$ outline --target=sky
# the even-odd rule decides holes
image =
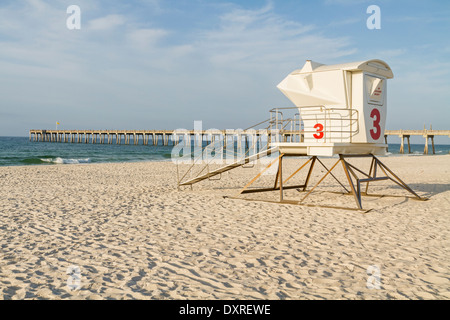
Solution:
[[[292,71],[301,68],[307,59],[327,64],[377,59],[387,61],[394,73],[394,78],[388,81],[388,111],[386,129],[421,129],[425,126],[445,130],[450,130],[450,1],[356,0],[264,0],[230,1],[212,0],[133,0],[129,1],[61,0],[0,0],[0,136],[28,136],[28,129],[53,129],[58,120],[60,129],[192,129],[196,120],[203,120],[203,129],[227,129],[246,128],[269,117],[269,110],[274,107],[289,107],[293,104],[275,87]],[[80,7],[80,29],[69,29],[66,22],[72,15],[66,10],[71,4]],[[366,24],[371,15],[366,9],[372,4],[380,8],[380,29],[369,29]]]

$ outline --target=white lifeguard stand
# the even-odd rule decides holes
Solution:
[[[300,143],[275,143],[283,154],[301,154],[311,156],[332,156],[338,154],[365,154],[384,155],[387,147],[384,141],[384,136],[387,108],[386,101],[387,79],[393,78],[393,74],[388,64],[380,60],[372,60],[332,65],[325,65],[308,60],[302,68],[291,73],[277,86],[294,104],[298,109],[303,125],[303,132],[304,140]]]
[[[415,199],[426,200],[420,197],[385,165],[375,155],[385,155],[387,148],[384,135],[387,110],[387,79],[393,79],[393,72],[387,63],[381,60],[371,60],[331,65],[326,65],[308,60],[303,67],[290,73],[277,87],[290,99],[298,110],[302,139],[296,142],[269,141],[268,149],[278,148],[278,168],[274,188],[249,189],[250,185],[260,177],[261,173],[241,190],[239,194],[275,190],[280,190],[280,202],[293,203],[283,199],[283,189],[295,189],[306,192],[315,163],[319,163],[326,169],[326,173],[302,199],[294,203],[305,205],[304,201],[321,182],[329,175],[336,179],[348,194],[353,194],[358,210],[362,210],[362,195],[368,195],[369,182],[391,180],[414,195]],[[282,179],[282,161],[285,156],[310,156],[309,160],[286,179]],[[365,173],[347,161],[347,158],[370,157],[372,160],[369,173]],[[286,186],[286,182],[309,164],[309,170],[303,185]],[[331,172],[341,163],[348,181],[350,191]],[[339,155],[337,162],[329,170],[318,157],[330,157]],[[277,132],[283,131],[284,121],[277,119],[272,121]],[[282,110],[291,108],[275,108],[271,110],[278,117]],[[361,191],[361,183],[365,183],[365,191]],[[385,174],[380,176],[380,171]]]
[[[267,155],[279,154],[272,162],[239,191],[238,196],[247,193],[274,191],[279,190],[280,199],[276,202],[306,205],[305,200],[329,174],[344,188],[346,194],[353,194],[358,210],[362,210],[362,195],[368,195],[369,182],[391,180],[414,195],[416,199],[427,200],[419,196],[375,156],[386,154],[387,146],[384,135],[387,111],[387,79],[393,79],[393,72],[386,62],[377,59],[342,64],[326,65],[308,60],[303,67],[290,73],[277,87],[296,105],[288,108],[275,108],[271,110],[271,119],[264,121],[270,123],[269,138],[266,151],[252,155],[233,163],[188,180],[179,179],[179,186],[190,185],[246,164]],[[282,159],[287,156],[306,156],[310,158],[285,180],[282,176]],[[267,188],[249,188],[267,170],[278,162],[278,166],[274,186]],[[307,190],[313,169],[316,162],[326,169],[326,173],[311,189]],[[370,171],[366,173],[352,165],[347,158],[366,157],[371,159]],[[282,192],[287,189],[295,189],[308,193],[300,200],[285,200]],[[300,185],[285,185],[301,170],[309,165],[309,169],[304,183]],[[294,109],[297,113],[291,121],[291,131],[286,133],[286,119],[282,119],[284,109]],[[350,190],[331,172],[340,164],[342,165]],[[337,155],[339,159],[329,170],[318,157],[332,157]],[[286,138],[289,134],[292,141],[280,141],[279,137]],[[294,142],[294,134],[302,138]],[[361,190],[361,183],[365,183],[365,191]]]

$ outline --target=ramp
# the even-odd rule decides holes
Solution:
[[[232,163],[224,166],[212,171],[199,176],[188,180],[184,182],[179,182],[179,186],[184,186],[191,185],[204,180],[236,168],[240,167],[248,163],[269,155],[278,151],[278,147],[274,147],[258,153]]]

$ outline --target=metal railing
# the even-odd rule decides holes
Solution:
[[[301,137],[301,142],[305,142],[304,138],[310,141],[314,140],[325,143],[330,142],[351,142],[351,138],[359,132],[359,120],[358,111],[354,109],[342,108],[326,108],[320,105],[316,106],[275,108],[270,110],[271,114],[269,132],[283,136],[287,131],[286,126],[291,125],[291,132],[298,132]],[[293,118],[283,119],[283,112],[280,110],[295,110],[300,112],[295,114]],[[313,137],[313,135],[323,132],[323,137],[319,139]],[[313,126],[320,123],[321,127],[317,128]]]

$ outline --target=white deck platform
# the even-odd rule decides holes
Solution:
[[[300,143],[286,142],[284,143],[271,143],[269,148],[278,147],[280,153],[287,155],[304,156],[326,156],[330,157],[337,154],[357,154],[362,155],[366,154],[381,155],[385,155],[388,146],[387,144],[365,143],[330,143],[314,144]]]

